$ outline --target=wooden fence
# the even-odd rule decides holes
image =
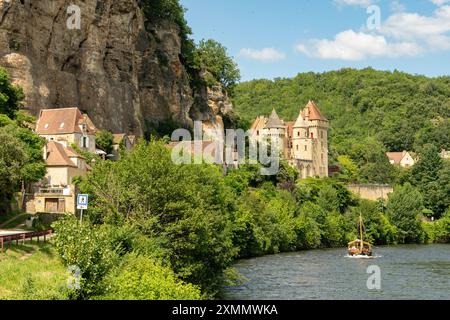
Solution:
[[[18,244],[20,240],[24,245],[26,239],[32,241],[34,237],[35,239],[36,237],[38,244],[40,241],[41,236],[46,243],[47,237],[53,234],[53,230],[46,230],[48,231],[36,232],[27,232],[8,235],[0,236],[0,249],[3,254],[4,250],[5,244],[7,242],[9,247],[13,241],[15,241],[17,245]]]

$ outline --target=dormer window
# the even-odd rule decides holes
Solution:
[[[49,128],[49,124],[45,124],[44,128],[47,129]]]
[[[60,125],[60,129],[63,129],[65,125],[65,123],[61,123]]]

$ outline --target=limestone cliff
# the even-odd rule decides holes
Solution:
[[[145,26],[145,20],[137,0],[0,0],[0,66],[8,69],[14,81],[24,88],[26,95],[25,108],[35,115],[43,108],[77,106],[91,117],[98,127],[116,132],[143,134],[148,123],[160,121],[170,118],[187,126],[192,125],[192,120],[203,120],[210,126],[222,126],[222,116],[233,108],[227,97],[220,88],[192,88],[186,69],[181,60],[181,40],[178,26],[168,22],[153,24],[149,20]],[[79,7],[81,20],[80,29],[68,28],[67,21],[75,16],[67,9],[73,4]]]

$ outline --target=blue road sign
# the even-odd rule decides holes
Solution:
[[[88,201],[89,195],[85,194],[79,194],[77,198],[77,209],[82,210],[86,210],[88,207]]]

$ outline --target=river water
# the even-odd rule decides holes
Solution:
[[[406,245],[404,246],[376,247],[374,251],[376,257],[371,259],[357,259],[346,257],[346,249],[315,250],[269,256],[239,261],[234,267],[249,281],[240,287],[225,288],[225,299],[262,300],[270,299],[279,300],[312,300],[316,299],[333,300],[342,300],[363,299],[367,300],[386,299],[450,299],[450,245]],[[369,278],[372,274],[367,273],[369,267],[374,265],[378,266],[381,273],[381,289],[368,289],[367,283]]]

